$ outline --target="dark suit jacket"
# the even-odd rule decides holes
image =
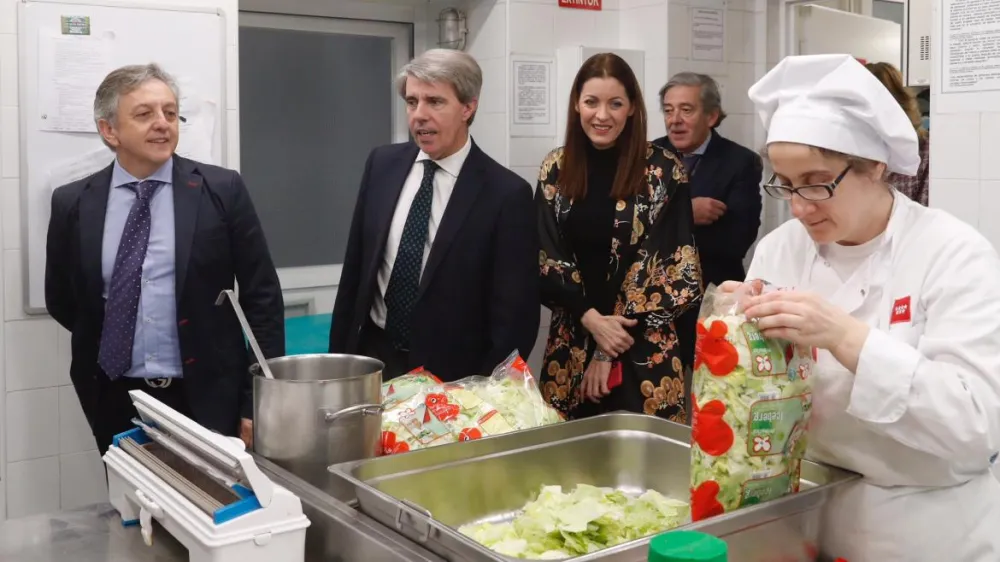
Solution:
[[[721,136],[717,131],[713,131],[711,140],[695,168],[695,172],[689,182],[692,197],[710,197],[721,201],[727,205],[727,212],[717,221],[710,225],[695,227],[695,238],[703,268],[703,278],[706,288],[711,282],[717,285],[726,280],[744,280],[745,274],[743,260],[756,239],[760,225],[760,216],[762,208],[761,184],[763,169],[760,157],[752,151]],[[667,136],[656,139],[653,143],[676,152]]]
[[[241,176],[234,171],[174,156],[173,187],[176,246],[175,266],[178,333],[186,394],[194,419],[205,427],[236,436],[240,417],[252,418],[252,380],[248,370],[250,362],[242,331],[231,305],[215,306],[215,301],[222,290],[234,288],[234,278],[239,284],[239,301],[266,357],[284,356],[284,307],[279,281],[258,219]],[[106,376],[97,361],[104,315],[102,249],[104,224],[113,165],[92,175],[54,190],[47,242],[45,290],[48,313],[72,334],[71,379],[92,428],[97,400]]]
[[[409,357],[410,368],[423,366],[445,381],[475,374],[487,374],[516,349],[527,359],[536,341],[540,317],[538,258],[539,246],[531,188],[527,182],[486,155],[473,143],[448,203],[421,278],[418,301],[415,307]],[[389,230],[400,192],[420,150],[410,142],[375,148],[367,160],[355,210],[333,314],[329,351],[336,353],[358,353],[361,333],[378,292],[377,274],[382,263]]]

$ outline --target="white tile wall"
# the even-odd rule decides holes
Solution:
[[[980,190],[980,180],[944,178],[935,176],[932,168],[929,190],[929,206],[942,209],[978,228],[980,227],[980,217],[985,215],[981,213]],[[933,166],[936,158],[933,151],[930,158]],[[986,223],[994,222],[991,216],[986,216]],[[992,239],[993,244],[997,245],[998,239]]]
[[[60,442],[59,433],[59,391],[56,387],[36,390],[15,391],[7,393],[6,429],[7,461],[14,462],[58,455]]]
[[[477,57],[477,61],[481,67],[484,79],[479,102],[479,112],[488,113],[503,113],[507,112],[506,79],[506,72],[507,58],[502,55],[492,58],[483,58]]]
[[[13,156],[14,148],[7,146],[16,142],[18,131],[17,120],[9,121],[11,114],[16,114],[17,94],[17,77],[16,68],[16,0],[0,0],[0,206],[0,235],[4,236],[0,248],[16,248],[19,242],[17,227],[19,210],[18,183],[16,175],[4,165],[5,161]],[[7,504],[6,483],[17,471],[8,470],[6,461],[7,437],[5,364],[7,359],[5,340],[6,322],[0,320],[0,419],[5,427],[0,432],[0,501],[0,522],[6,518]],[[8,274],[4,259],[0,259],[0,288],[5,287]],[[22,506],[31,503],[31,494],[23,494],[24,500],[18,501]],[[12,106],[15,111],[5,111]],[[23,493],[23,486],[18,491]]]
[[[506,17],[507,5],[503,3],[496,3],[490,0],[478,0],[470,3],[467,14],[468,33],[466,51],[478,59],[504,58],[506,54]]]
[[[0,99],[9,100],[14,100],[17,98],[18,82],[18,60],[16,56],[17,46],[17,37],[12,33],[10,34],[0,35]]]
[[[669,19],[668,43],[669,47],[668,71],[670,75],[682,71],[692,71],[711,75],[719,83],[723,100],[723,107],[728,115],[727,119],[720,128],[720,133],[735,141],[756,151],[757,126],[752,107],[747,96],[747,90],[762,74],[766,66],[758,58],[757,40],[765,34],[765,30],[757,30],[758,7],[756,2],[726,2],[724,60],[720,62],[695,60],[691,59],[690,9],[694,3],[687,0],[670,0],[668,9]],[[764,9],[763,3],[759,8]]]
[[[935,152],[930,160],[933,177],[976,180],[980,178],[981,145],[980,130],[980,112],[949,114],[936,119],[932,118],[931,150]]]
[[[511,143],[510,159],[509,165],[513,167],[520,166],[533,166],[536,170],[535,176],[537,177],[537,169],[539,168],[544,157],[555,147],[553,138],[517,138],[516,141]]]
[[[511,166],[510,169],[516,173],[534,188],[536,187],[539,173],[539,166]]]
[[[668,42],[669,56],[675,58],[682,59],[686,59],[690,57],[691,45],[691,30],[689,6],[676,2],[671,2],[668,7],[669,32],[668,37]]]
[[[996,220],[996,212],[1000,210],[1000,181],[982,179],[979,183],[978,209],[979,214],[977,226],[981,233],[988,239],[993,242],[994,246],[1000,248],[1000,221]],[[994,213],[989,215],[984,214],[984,210]]]
[[[991,92],[968,94],[942,93],[940,88],[942,65],[936,63],[932,68],[930,155],[930,205],[946,210],[976,227],[998,248],[1000,248],[1000,224],[994,219],[1000,212],[1000,163],[996,157],[996,150],[1000,143],[1000,97]],[[941,30],[941,4],[936,2],[932,4],[932,30]],[[941,60],[941,42],[931,38],[931,60]]]
[[[507,112],[499,112],[485,113],[479,110],[471,127],[471,133],[475,142],[485,153],[501,164],[505,164],[507,160],[507,146],[505,130]]]
[[[16,2],[12,1],[7,1],[3,2],[0,2],[0,34],[15,34],[17,18],[16,13]]]
[[[2,223],[2,244],[0,248],[5,249],[15,249],[20,247],[20,227],[19,186],[18,181],[13,178],[0,179],[0,223]]]
[[[17,178],[19,174],[19,168],[18,121],[18,110],[16,106],[6,106],[0,107],[0,123],[5,124],[0,130],[0,175],[5,178]],[[15,98],[8,103],[17,103]]]
[[[9,322],[5,340],[7,356],[5,364],[7,393],[23,390],[51,388],[70,384],[68,373],[62,372],[63,364],[60,353],[59,336],[61,329],[52,319],[35,318],[28,320]]]
[[[997,157],[997,153],[1000,148],[1000,103],[998,103],[997,112],[982,113],[980,123],[980,177],[984,180],[1000,180],[1000,158]]]
[[[620,25],[621,48],[630,48],[645,50],[646,57],[661,58],[668,55],[668,37],[672,30],[670,25],[668,5],[666,1],[648,3],[633,8],[621,10]]]
[[[555,26],[556,18],[561,10],[553,3],[542,4],[528,3],[512,0],[509,6],[510,14],[509,47],[512,52],[519,54],[526,54],[549,55],[554,54],[558,44],[555,38]]]
[[[3,250],[2,260],[4,264],[4,285],[5,289],[3,303],[4,320],[18,320],[26,318],[23,311],[21,267],[20,261],[22,253],[20,249]]]

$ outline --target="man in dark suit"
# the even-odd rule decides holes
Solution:
[[[527,359],[538,333],[540,311],[537,228],[535,224],[531,188],[527,182],[483,153],[470,137],[469,128],[475,114],[482,81],[481,69],[473,58],[458,50],[432,49],[412,61],[401,71],[396,85],[406,104],[410,131],[415,141],[373,149],[365,166],[332,319],[330,352],[353,353],[379,358],[387,365],[382,378],[389,379],[421,366],[446,381],[489,372],[515,350]]]
[[[745,271],[743,260],[757,238],[762,207],[761,184],[762,178],[762,161],[756,153],[723,137],[716,130],[726,116],[721,106],[721,97],[717,83],[710,76],[684,71],[673,76],[659,92],[668,135],[652,142],[680,154],[688,171],[695,222],[695,239],[700,255],[704,283],[718,285],[727,280],[744,280]],[[694,353],[695,326],[699,310],[695,309],[681,317],[678,328],[683,360],[691,367]]]
[[[121,67],[108,75],[97,90],[94,119],[106,145],[115,152],[114,162],[102,171],[54,190],[48,231],[46,265],[46,306],[53,318],[72,333],[71,379],[100,451],[105,451],[116,434],[130,429],[136,413],[127,391],[139,388],[212,430],[241,438],[249,445],[252,438],[252,391],[248,354],[240,325],[231,307],[214,305],[221,291],[239,285],[239,301],[266,356],[284,355],[283,301],[277,275],[250,197],[238,173],[176,156],[179,114],[177,88],[173,79],[154,64]]]

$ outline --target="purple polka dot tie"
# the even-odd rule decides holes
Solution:
[[[141,290],[142,266],[147,252],[151,223],[150,199],[161,182],[153,181],[143,181],[122,186],[136,191],[136,199],[129,213],[118,248],[108,291],[98,361],[99,365],[112,380],[117,379],[131,368],[136,319]]]
[[[418,191],[411,205],[405,224],[384,299],[387,308],[386,333],[393,345],[400,350],[409,350],[412,315],[417,300],[425,246],[427,241],[433,191],[433,181],[438,165],[430,159],[423,161],[424,165],[423,177]]]

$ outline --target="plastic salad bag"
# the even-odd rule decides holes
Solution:
[[[749,290],[757,294],[775,289],[761,282],[745,284],[736,292],[726,294],[714,286],[709,287],[701,306],[697,328],[696,356],[692,384],[691,502],[694,521],[781,497],[798,491],[801,461],[807,448],[806,431],[811,409],[812,385],[810,374],[814,366],[815,351],[781,340],[764,338],[753,321],[747,319],[739,305]]]
[[[457,441],[465,441],[547,425],[562,421],[561,415],[545,401],[534,378],[519,355],[515,351],[506,361],[497,367],[490,377],[474,376],[451,383],[444,383],[432,374],[421,369],[383,383],[382,455],[395,454]]]

